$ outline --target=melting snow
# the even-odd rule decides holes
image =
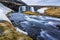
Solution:
[[[41,8],[36,11],[42,14],[44,14],[45,10],[49,9],[47,8]]]
[[[5,16],[7,15],[3,14],[3,10],[0,9],[0,20],[5,20],[10,22],[10,20]]]
[[[6,7],[2,4],[0,2],[0,20],[5,20],[10,22],[10,20],[6,17],[5,13],[6,15],[7,13],[12,11],[12,10]]]
[[[23,31],[17,27],[16,26],[16,30],[19,32],[24,33],[22,34],[28,35],[28,33]]]
[[[0,3],[0,10],[2,10],[4,14],[7,14],[9,12],[14,11],[9,8]]]

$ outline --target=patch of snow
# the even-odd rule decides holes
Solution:
[[[14,11],[9,8],[5,6],[1,3],[0,4],[0,9],[3,10],[3,14],[7,14],[9,12]]]
[[[28,33],[23,31],[17,27],[16,28],[17,31],[26,35],[28,35]]]
[[[0,20],[5,20],[10,22],[10,20],[5,16],[7,15],[3,14],[3,10],[0,9]]]
[[[47,8],[41,8],[36,11],[42,14],[44,14],[45,10],[49,9]]]

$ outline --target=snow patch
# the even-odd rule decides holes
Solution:
[[[41,8],[36,11],[42,14],[44,14],[45,10],[49,9],[47,8]]]
[[[0,8],[3,12],[3,14],[7,14],[9,12],[14,11],[9,8],[0,3]]]
[[[22,34],[28,35],[28,33],[23,31],[17,27],[16,26],[16,30],[19,32],[24,33]]]
[[[10,22],[10,20],[5,16],[7,15],[3,14],[3,10],[0,9],[0,20],[5,20]]]

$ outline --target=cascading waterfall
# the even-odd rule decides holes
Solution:
[[[26,6],[20,6],[19,9],[19,13],[26,11]]]
[[[26,6],[22,6],[22,12],[26,11]]]
[[[35,12],[34,7],[32,7],[20,6],[19,9],[19,13],[26,11]]]
[[[22,11],[22,7],[20,5],[19,9],[19,13],[23,12]]]
[[[30,7],[30,11],[33,12],[35,12],[34,7]]]

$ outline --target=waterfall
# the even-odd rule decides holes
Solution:
[[[26,6],[22,6],[22,11],[26,11]]]
[[[35,12],[34,7],[30,7],[30,11],[33,12]]]
[[[22,7],[20,5],[19,9],[19,13],[23,12],[22,11]]]
[[[30,7],[24,6],[20,6],[19,9],[19,13],[26,11],[28,11],[35,12],[35,11],[34,7]]]
[[[26,6],[20,6],[19,9],[19,13],[26,11]]]

